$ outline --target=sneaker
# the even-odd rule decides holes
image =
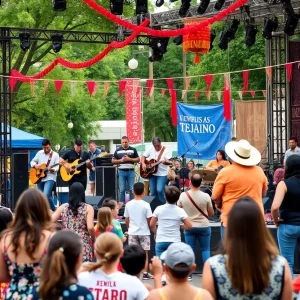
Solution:
[[[143,273],[142,280],[149,280],[154,278],[151,274],[147,273]]]
[[[166,286],[167,283],[166,276],[164,273],[161,278],[161,282],[162,286]]]
[[[188,277],[188,281],[192,281],[193,280],[192,275],[191,273]]]

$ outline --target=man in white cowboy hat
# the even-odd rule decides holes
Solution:
[[[237,142],[235,141],[228,142],[225,147],[225,151],[231,160],[232,161],[232,165],[222,169],[219,173],[214,184],[212,195],[212,200],[215,201],[216,205],[221,211],[221,238],[224,238],[225,229],[227,225],[227,221],[230,210],[238,199],[243,196],[249,196],[260,206],[263,215],[264,211],[262,200],[267,190],[267,179],[262,169],[256,165],[261,161],[261,154],[255,147],[251,146],[249,142],[245,140],[241,140]]]

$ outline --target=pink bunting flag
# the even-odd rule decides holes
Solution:
[[[46,91],[48,87],[49,81],[48,80],[44,80],[43,92],[45,96],[46,92]]]
[[[121,97],[125,89],[127,83],[126,80],[120,80],[118,81],[119,89],[119,94]]]
[[[60,93],[62,86],[64,82],[65,81],[59,80],[54,80],[54,84],[56,89],[56,94],[58,95]]]
[[[249,72],[248,70],[244,70],[243,73],[243,89],[242,91],[244,95],[245,95],[248,90],[248,82]]]
[[[195,94],[195,101],[198,101],[200,95],[200,91],[196,91]]]
[[[163,87],[161,91],[161,96],[164,96],[165,92],[165,89]]]
[[[226,121],[231,121],[231,86],[230,77],[230,73],[225,73],[224,76],[224,83],[223,94],[224,112],[224,116]]]
[[[290,82],[292,77],[292,63],[289,63],[285,64],[285,65],[287,76],[288,82]]]
[[[250,91],[250,93],[253,99],[255,96],[255,91]]]
[[[168,87],[170,95],[172,96],[171,90],[172,92],[174,84],[174,79],[172,78],[167,78],[166,80]]]
[[[106,98],[107,97],[110,85],[110,82],[105,81],[104,84],[104,98]]]
[[[266,68],[266,72],[268,85],[270,85],[271,80],[272,76],[272,68],[273,67],[269,66],[267,67]]]
[[[13,91],[18,80],[16,79],[18,78],[13,77],[9,77],[10,91],[10,92],[14,92]]]
[[[171,99],[171,112],[172,124],[173,126],[177,126],[177,97],[176,90],[172,90]]]
[[[154,81],[153,79],[150,79],[146,80],[146,82],[147,94],[146,94],[148,97],[152,95],[153,93]]]
[[[35,94],[35,80],[31,80],[30,83],[31,92],[31,96],[34,96]]]
[[[266,90],[262,90],[263,95],[266,99]]]
[[[205,81],[207,86],[206,89],[206,93],[208,97],[208,93],[210,89],[213,79],[213,75],[211,74],[206,74],[208,75],[204,75],[203,77]]]
[[[86,83],[90,96],[91,97],[95,95],[97,90],[97,83],[94,81],[86,81]]]
[[[191,79],[190,77],[186,77],[185,80],[185,88],[186,92],[189,90]]]

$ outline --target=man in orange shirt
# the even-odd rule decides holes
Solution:
[[[265,195],[267,188],[267,179],[262,169],[256,165],[261,161],[261,154],[255,147],[251,146],[247,140],[232,141],[226,144],[225,149],[226,153],[232,161],[232,165],[222,169],[219,173],[214,184],[212,195],[212,199],[221,211],[221,238],[224,239],[225,230],[227,225],[227,221],[229,213],[235,202],[242,196],[249,196],[260,206],[263,215],[264,211],[262,199]]]

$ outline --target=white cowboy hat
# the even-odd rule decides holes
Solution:
[[[254,147],[250,145],[250,143],[246,140],[239,140],[238,142],[234,141],[228,142],[225,147],[225,151],[228,156],[235,162],[242,165],[247,166],[253,166],[258,164],[261,160],[261,155],[259,151]]]

